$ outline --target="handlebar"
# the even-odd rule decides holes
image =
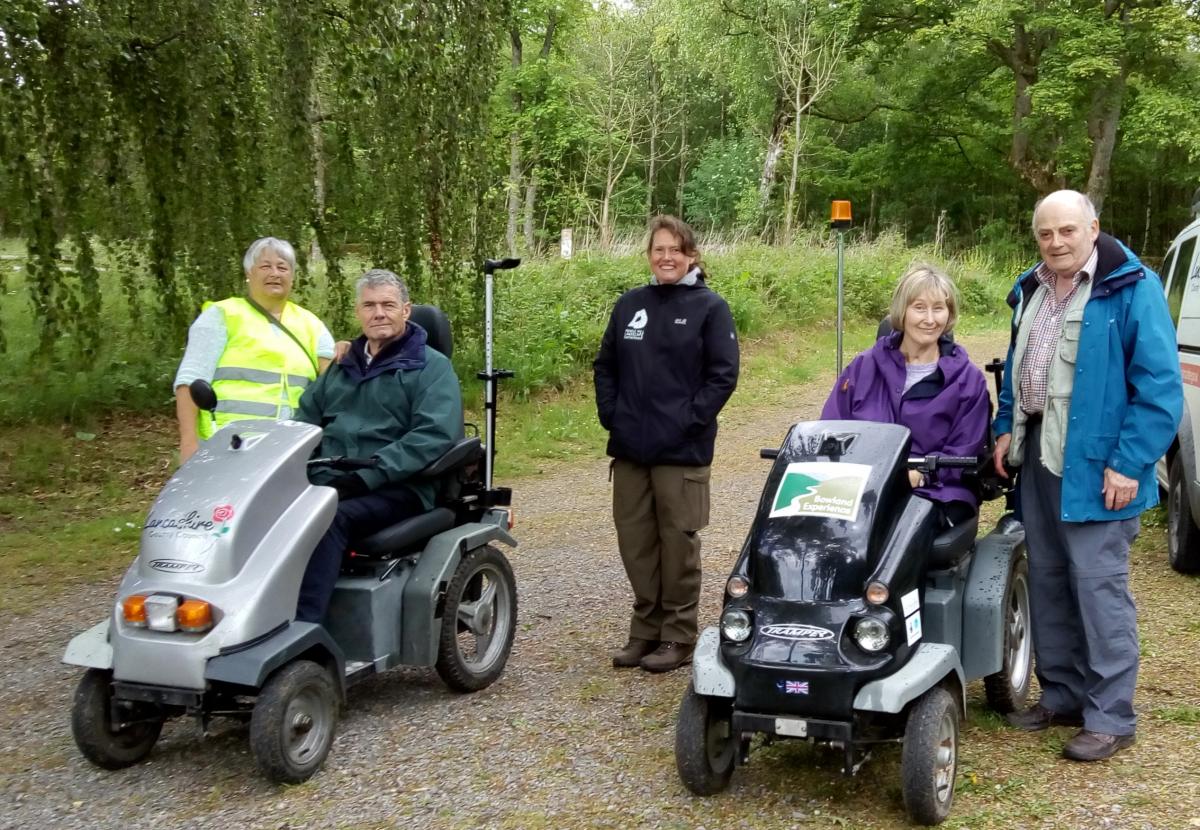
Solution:
[[[977,467],[983,462],[984,458],[980,456],[955,456],[925,455],[927,456],[910,457],[907,462],[909,469],[914,469],[924,472],[932,472],[940,468],[961,468],[968,469]]]
[[[378,466],[378,459],[372,458],[356,458],[340,456],[332,457],[313,458],[308,461],[308,466],[325,466],[340,470],[356,470],[372,468]]]

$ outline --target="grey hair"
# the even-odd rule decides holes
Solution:
[[[1043,204],[1052,199],[1056,201],[1072,201],[1088,226],[1099,217],[1094,204],[1086,194],[1073,190],[1066,189],[1053,192],[1038,200],[1034,208],[1031,221],[1031,228],[1035,238],[1038,232],[1037,223],[1038,214]]]
[[[889,320],[894,331],[903,332],[906,312],[910,304],[923,295],[943,296],[947,305],[948,319],[944,333],[949,333],[953,330],[958,314],[957,307],[958,299],[956,286],[949,276],[939,268],[929,263],[918,262],[911,265],[907,271],[901,276],[894,291],[889,313]]]
[[[243,268],[245,273],[249,274],[264,252],[272,249],[288,262],[289,266],[294,274],[296,267],[296,256],[293,246],[288,241],[272,237],[263,237],[252,243],[246,251],[243,258]]]
[[[370,269],[356,283],[356,299],[361,299],[364,289],[371,288],[392,287],[397,289],[402,303],[410,302],[407,286],[403,279],[393,272],[385,269]]]

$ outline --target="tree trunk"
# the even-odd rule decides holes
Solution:
[[[534,232],[534,212],[537,189],[536,176],[531,172],[526,179],[524,210],[524,220],[523,227],[525,248],[528,253],[535,253],[538,247],[535,243]]]
[[[781,95],[777,95],[772,122],[771,132],[768,141],[759,188],[759,201],[760,211],[765,218],[775,181],[778,162],[783,150],[783,138],[790,126],[793,115],[786,100]]]
[[[522,171],[521,148],[521,135],[515,124],[522,113],[522,99],[515,82],[515,76],[522,65],[522,44],[520,31],[515,26],[510,29],[511,51],[511,66],[514,71],[514,87],[511,98],[513,108],[514,126],[510,133],[510,159],[509,180],[507,184],[507,217],[506,238],[507,248],[510,256],[515,256],[517,252],[517,228],[520,209],[520,195]]]
[[[688,150],[688,134],[687,130],[688,120],[686,116],[687,108],[684,108],[685,117],[681,118],[681,127],[679,161],[679,169],[676,188],[676,215],[682,219],[684,215],[684,203],[686,172],[686,165]]]
[[[533,145],[526,160],[528,174],[525,178],[525,188],[523,230],[525,249],[531,253],[536,251],[537,247],[534,234],[535,228],[535,211],[537,192],[536,170],[540,157],[540,150],[535,132],[533,138]],[[547,23],[538,57],[539,61],[543,63],[549,60],[557,25],[557,10],[552,8],[547,11]]]
[[[790,174],[787,194],[784,227],[784,244],[790,244],[792,237],[792,232],[795,209],[795,198],[798,179],[802,141],[802,120],[800,115],[803,90],[798,83],[795,90],[795,113],[793,123],[793,143]]]
[[[657,179],[657,148],[659,129],[659,116],[660,92],[656,67],[651,61],[650,72],[650,109],[649,126],[650,130],[647,177],[647,190],[645,204],[645,213],[648,218],[655,214],[655,194]]]
[[[326,209],[326,165],[320,107],[314,82],[310,97],[309,120],[312,137],[313,175],[313,204],[315,216],[319,217],[319,221],[323,221]],[[309,260],[316,263],[323,257],[318,235],[314,233],[310,248]]]
[[[1120,75],[1111,82],[1098,87],[1094,92],[1088,120],[1088,132],[1092,142],[1092,152],[1086,192],[1098,211],[1102,210],[1110,181],[1111,165],[1127,84],[1128,68],[1122,66]]]
[[[1032,158],[1031,148],[1032,140],[1028,120],[1033,111],[1032,90],[1038,79],[1038,64],[1042,50],[1050,43],[1053,35],[1045,33],[1030,33],[1020,21],[1013,23],[1013,43],[1009,45],[994,41],[989,44],[989,50],[995,55],[1012,71],[1015,81],[1012,126],[1013,133],[1009,159],[1010,167],[1040,193],[1047,193],[1062,181],[1057,174],[1056,151],[1062,136],[1054,136],[1047,147],[1041,148],[1043,161]]]

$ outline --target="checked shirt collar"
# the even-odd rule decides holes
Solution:
[[[1094,247],[1089,258],[1081,270],[1074,275],[1070,291],[1059,301],[1056,295],[1057,276],[1043,261],[1036,269],[1036,279],[1045,290],[1043,299],[1032,324],[1020,373],[1019,390],[1021,407],[1028,415],[1044,412],[1046,401],[1048,370],[1062,333],[1064,313],[1081,284],[1095,273],[1098,261],[1098,247]]]

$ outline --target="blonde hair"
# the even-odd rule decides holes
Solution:
[[[948,311],[948,319],[944,334],[950,334],[957,320],[957,289],[948,275],[940,269],[928,263],[913,263],[900,278],[894,291],[889,314],[889,320],[894,331],[903,332],[905,315],[909,305],[923,295],[944,296]]]

